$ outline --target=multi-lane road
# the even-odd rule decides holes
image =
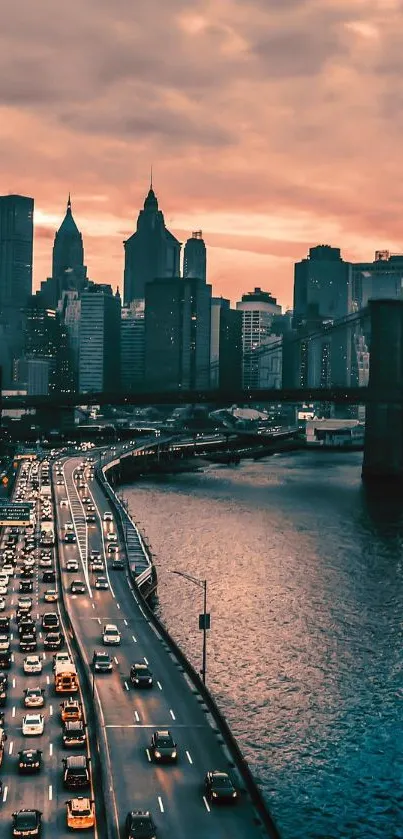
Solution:
[[[259,820],[212,717],[178,661],[145,613],[126,571],[111,570],[111,562],[106,559],[107,532],[116,529],[114,523],[104,522],[104,513],[110,510],[109,503],[87,466],[81,488],[77,487],[77,471],[81,471],[83,457],[74,457],[53,465],[61,574],[64,596],[70,618],[90,669],[94,650],[102,650],[102,627],[108,623],[116,624],[121,632],[121,646],[107,648],[113,659],[113,673],[96,675],[94,687],[99,699],[110,766],[113,805],[110,817],[117,836],[123,839],[126,814],[133,809],[149,810],[153,814],[159,839],[253,839],[267,835]],[[240,792],[236,806],[212,806],[205,797],[203,784],[206,771],[216,769],[229,772]],[[170,729],[178,748],[178,763],[170,765],[156,765],[151,758],[150,739],[155,729]],[[130,666],[136,662],[146,662],[152,671],[155,680],[151,690],[134,689],[129,682]],[[90,570],[89,557],[93,550],[100,552],[105,564],[107,574],[110,586],[106,592],[95,589],[95,574]],[[66,522],[73,522],[78,537],[75,545],[63,542]],[[71,580],[77,577],[86,582],[85,594],[70,593]],[[95,523],[87,523],[85,497],[90,497],[95,508]],[[68,559],[79,559],[80,574],[66,571]],[[69,507],[60,504],[67,497]],[[63,481],[56,473],[63,470]]]

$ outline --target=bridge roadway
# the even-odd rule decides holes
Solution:
[[[0,614],[10,616],[10,634],[13,661],[10,670],[6,671],[9,683],[7,701],[4,709],[7,738],[0,775],[3,785],[3,791],[0,801],[0,838],[11,836],[12,812],[24,808],[34,808],[41,811],[43,820],[42,839],[65,839],[72,836],[66,825],[66,801],[75,794],[65,789],[62,782],[62,761],[67,755],[88,753],[88,746],[78,751],[65,750],[61,741],[60,702],[66,697],[55,693],[53,687],[52,654],[43,650],[43,636],[38,624],[39,618],[45,611],[58,611],[57,603],[44,603],[44,590],[53,586],[42,582],[42,568],[38,569],[38,551],[35,551],[36,565],[33,580],[33,604],[32,615],[36,622],[38,645],[37,653],[43,660],[42,674],[25,675],[23,671],[23,661],[26,654],[19,652],[17,626],[14,619],[19,584],[17,564],[14,576],[10,578],[5,610]],[[25,713],[36,713],[35,709],[23,708],[24,689],[38,685],[45,689],[45,707],[38,710],[46,717],[43,736],[27,737],[22,735],[22,720]],[[39,774],[21,775],[17,771],[18,751],[29,748],[42,750],[43,765]],[[16,552],[23,546],[24,535],[22,530]],[[6,529],[2,535],[1,548],[4,548]],[[20,483],[17,477],[14,493]],[[68,637],[62,624],[67,643]],[[99,833],[95,827],[95,839]]]
[[[95,686],[101,705],[112,774],[116,836],[124,837],[123,825],[127,812],[132,809],[150,809],[156,822],[160,839],[255,839],[267,836],[246,793],[242,792],[237,806],[212,808],[203,799],[203,778],[208,769],[229,770],[235,781],[239,781],[236,770],[229,768],[230,757],[213,727],[212,720],[167,646],[147,619],[125,571],[109,571],[110,591],[99,591],[94,588],[94,575],[86,570],[84,554],[81,550],[81,579],[88,578],[88,595],[69,594],[70,579],[78,577],[76,573],[70,574],[65,570],[67,559],[80,556],[77,546],[60,541],[60,560],[65,598],[70,616],[89,663],[95,650],[102,649],[101,634],[103,625],[108,622],[118,624],[123,640],[120,646],[108,648],[114,661],[113,674],[96,675]],[[82,459],[72,458],[64,462],[63,467],[70,499],[77,510],[77,494],[92,495],[96,508],[96,524],[88,526],[88,551],[99,550],[105,560],[105,535],[111,525],[102,523],[102,515],[109,508],[101,488],[91,479],[83,490],[74,489],[73,474]],[[152,733],[156,728],[170,728],[177,743],[179,759],[177,765],[157,766],[150,761],[147,751]],[[151,691],[137,691],[129,686],[130,665],[135,662],[148,661],[154,676],[154,685]],[[66,521],[71,519],[70,510],[60,506],[60,499],[66,496],[66,487],[55,485],[59,539]]]

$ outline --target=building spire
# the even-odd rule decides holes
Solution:
[[[67,210],[70,210],[71,212],[71,197],[70,192],[69,190],[67,206]]]
[[[150,178],[150,190],[154,189],[153,188],[153,166],[151,163]]]

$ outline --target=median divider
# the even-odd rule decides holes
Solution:
[[[217,730],[217,734],[221,736],[230,756],[234,769],[238,770],[245,791],[249,796],[254,806],[256,813],[256,821],[261,823],[270,839],[281,839],[279,831],[268,809],[265,799],[254,778],[250,768],[233,734],[225,717],[219,708],[210,692],[203,682],[200,676],[169,632],[165,626],[153,612],[137,583],[135,574],[129,562],[127,562],[129,582],[142,601],[142,608],[148,622],[155,628],[166,643],[190,680],[195,692],[201,697],[211,715]],[[120,502],[107,480],[105,473],[108,467],[95,470],[95,475],[104,493],[114,507],[120,537],[127,550],[125,531],[122,525]]]
[[[79,677],[87,725],[87,730],[90,749],[93,785],[95,793],[95,799],[98,839],[119,839],[119,831],[114,817],[115,809],[115,804],[113,796],[113,781],[107,744],[102,712],[97,691],[93,692],[93,686],[89,666],[84,648],[78,636],[75,632],[73,622],[70,615],[62,583],[59,547],[57,535],[57,506],[52,475],[52,496],[55,515],[55,541],[56,571],[60,596],[58,604],[68,631],[70,642],[75,654],[75,660]]]

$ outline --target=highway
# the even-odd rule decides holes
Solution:
[[[24,808],[34,808],[41,811],[43,820],[42,839],[64,839],[71,834],[66,825],[66,801],[74,795],[62,785],[62,760],[72,751],[64,749],[61,738],[60,703],[65,696],[54,692],[52,666],[52,653],[43,651],[43,636],[39,619],[45,611],[58,611],[57,603],[44,603],[44,590],[56,586],[42,582],[43,569],[39,567],[39,549],[32,552],[35,559],[32,596],[33,602],[32,615],[36,623],[38,646],[37,652],[43,663],[42,673],[25,675],[23,671],[23,661],[26,654],[19,652],[17,625],[15,619],[15,611],[18,597],[20,565],[16,564],[14,577],[10,577],[5,610],[0,612],[1,616],[10,616],[10,635],[13,661],[10,670],[6,670],[9,684],[5,714],[5,727],[7,735],[4,757],[0,772],[3,789],[0,804],[0,837],[11,836],[12,812]],[[39,686],[45,689],[45,707],[39,710],[45,717],[44,735],[27,737],[22,734],[22,720],[25,713],[35,713],[36,709],[23,708],[24,688]],[[39,774],[20,775],[17,770],[19,749],[42,749],[43,765]],[[27,477],[26,501],[33,497],[30,482],[30,468],[23,467],[14,490],[14,496],[23,482],[24,468]],[[19,556],[25,540],[25,531],[21,527],[15,553]],[[3,528],[2,549],[9,531]],[[77,753],[85,754],[87,749],[83,748]],[[36,512],[40,513],[39,501]]]
[[[147,618],[125,572],[109,569],[105,560],[106,535],[110,529],[117,531],[114,523],[103,523],[103,514],[110,508],[100,487],[86,472],[83,488],[77,489],[75,476],[83,460],[83,456],[62,461],[65,484],[55,486],[62,585],[69,615],[90,666],[94,650],[107,650],[113,658],[113,673],[96,675],[94,687],[99,696],[113,780],[113,819],[117,836],[125,839],[124,822],[129,809],[149,809],[156,821],[158,839],[253,839],[268,835],[260,823],[249,797],[242,789],[242,784],[208,710],[164,641]],[[204,796],[204,774],[211,769],[228,770],[241,794],[236,806],[211,806]],[[152,761],[149,748],[152,732],[158,728],[168,728],[178,743],[178,764],[157,765]],[[151,691],[132,688],[129,682],[130,666],[135,662],[148,663],[155,677]],[[106,591],[95,590],[95,576],[89,568],[88,558],[92,550],[101,551],[111,588]],[[105,623],[117,624],[122,639],[121,646],[102,648],[101,632]],[[66,544],[63,540],[65,523],[74,521],[78,536],[78,544]],[[81,500],[87,495],[94,500],[96,523],[86,525],[85,506]],[[72,579],[80,579],[86,582],[85,594],[70,594]],[[66,571],[66,563],[73,558],[79,559],[81,573]],[[52,467],[53,479],[60,467],[57,463]],[[71,508],[59,505],[67,497]]]

